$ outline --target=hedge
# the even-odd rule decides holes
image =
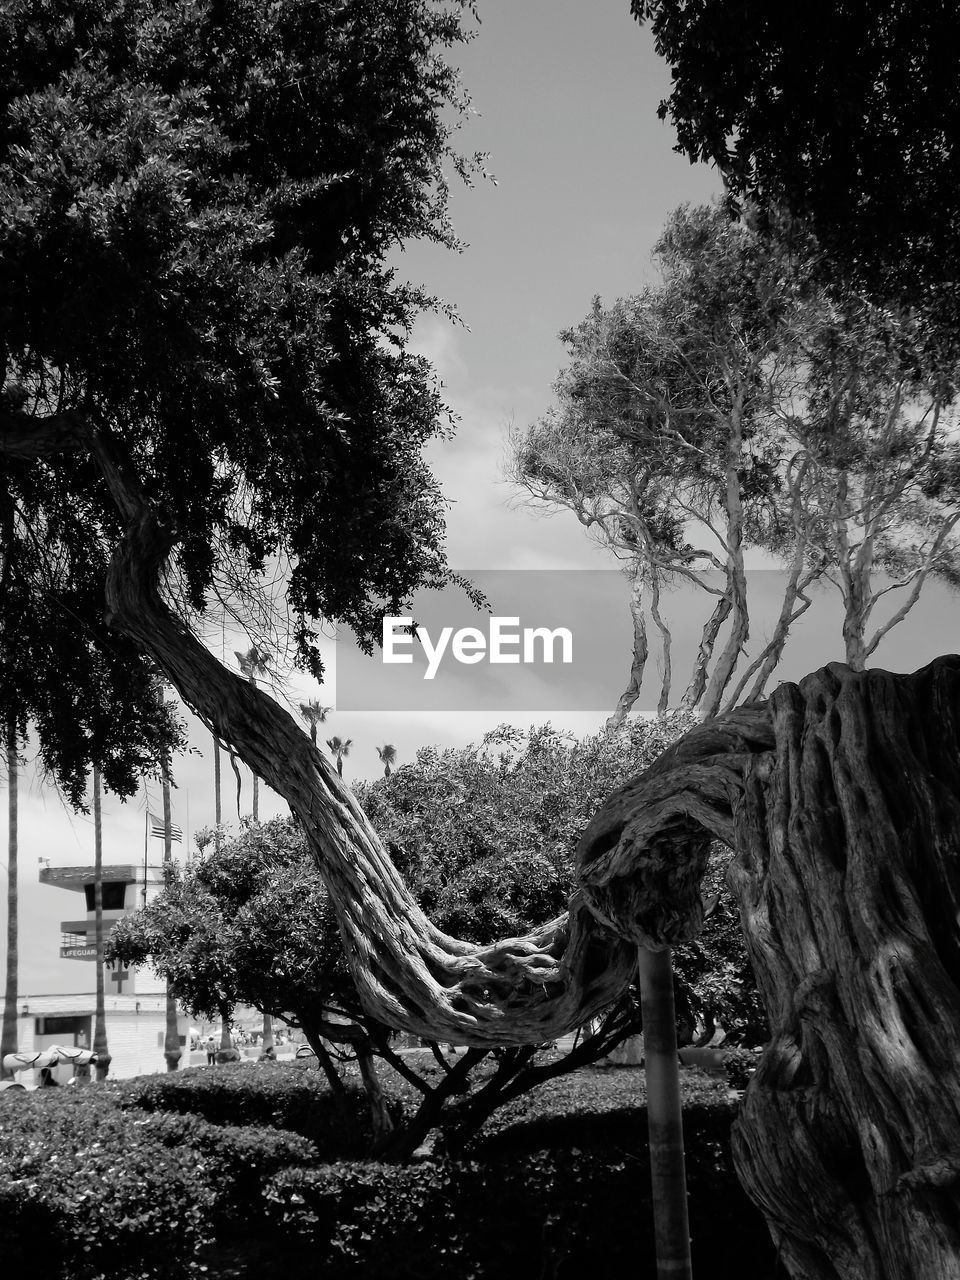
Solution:
[[[44,1275],[68,1275],[83,1280],[122,1276],[126,1280],[149,1280],[191,1274],[192,1262],[200,1245],[211,1237],[210,1218],[216,1200],[203,1156],[165,1127],[121,1113],[106,1099],[96,1098],[93,1087],[22,1094],[0,1106],[0,1247],[6,1271],[36,1274],[41,1261]]]
[[[632,1153],[573,1150],[540,1152],[487,1163],[442,1161],[406,1166],[353,1163],[280,1171],[268,1184],[267,1197],[278,1235],[300,1239],[302,1255],[327,1280],[449,1280],[509,1280],[541,1275],[561,1278],[595,1274],[655,1275],[653,1219],[646,1150]],[[713,1176],[700,1170],[691,1180],[691,1226],[695,1265],[714,1280],[772,1280],[776,1263],[765,1225],[734,1182],[715,1171]]]
[[[524,1095],[497,1112],[460,1161],[439,1160],[403,1167],[363,1162],[326,1163],[337,1112],[317,1075],[291,1068],[218,1068],[4,1097],[0,1105],[0,1250],[6,1267],[36,1272],[39,1239],[46,1273],[87,1280],[158,1280],[195,1274],[211,1256],[213,1237],[259,1254],[255,1272],[260,1280],[284,1279],[300,1265],[328,1280],[363,1276],[365,1280],[506,1280],[533,1275],[577,1276],[585,1268],[629,1268],[632,1274],[653,1274],[653,1244],[642,1072],[581,1072]],[[772,1250],[764,1224],[738,1187],[729,1157],[729,1130],[735,1107],[725,1085],[683,1072],[692,1234],[698,1266],[716,1280],[771,1280]]]
[[[314,1142],[327,1157],[357,1155],[356,1140],[351,1134],[323,1077],[317,1070],[292,1066],[225,1064],[213,1070],[206,1067],[189,1068],[176,1072],[114,1082],[109,1085],[119,1107],[197,1115],[216,1125],[256,1125],[290,1131]],[[360,1086],[348,1086],[348,1094],[356,1116],[362,1120],[367,1111]]]

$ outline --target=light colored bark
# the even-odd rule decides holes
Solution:
[[[19,779],[18,736],[15,722],[12,718],[6,725],[6,753],[8,796],[7,924],[6,933],[6,963],[2,1032],[0,1036],[0,1065],[7,1055],[18,1052],[18,1011],[17,1007],[18,989],[18,783]],[[0,1066],[0,1078],[13,1077],[14,1073]]]
[[[95,851],[94,874],[95,950],[95,1008],[93,1042],[92,1047],[96,1062],[96,1080],[101,1081],[107,1078],[112,1059],[109,1051],[105,1015],[103,907],[102,880],[102,788],[99,767],[93,766],[93,798]]]
[[[630,610],[633,637],[629,680],[626,687],[620,696],[617,705],[605,724],[605,731],[609,733],[614,732],[626,719],[640,695],[649,650],[643,610],[641,581],[636,578],[631,589]]]

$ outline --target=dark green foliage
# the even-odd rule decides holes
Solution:
[[[196,1148],[183,1144],[178,1131],[151,1123],[144,1113],[121,1114],[103,1090],[93,1086],[80,1090],[46,1090],[22,1095],[0,1107],[0,1149],[5,1153],[0,1172],[0,1243],[5,1265],[25,1273],[35,1269],[41,1256],[48,1275],[69,1275],[85,1280],[105,1275],[141,1280],[183,1275],[198,1246],[212,1235],[209,1221],[216,1197]]]
[[[319,677],[314,618],[342,619],[363,638],[418,585],[445,580],[442,504],[420,448],[448,424],[429,365],[404,347],[414,316],[428,300],[385,267],[386,253],[411,236],[454,245],[446,214],[447,168],[468,177],[475,167],[452,152],[451,133],[466,104],[443,54],[464,39],[461,1],[299,0],[180,3],[168,0],[23,0],[0,13],[0,712],[34,719],[44,760],[76,800],[86,761],[98,759],[110,789],[130,790],[135,769],[169,739],[141,708],[149,670],[127,642],[107,634],[104,619],[103,577],[124,525],[89,450],[92,438],[106,434],[170,526],[176,548],[167,581],[169,598],[187,619],[219,599],[256,591],[283,561],[298,659]]]
[[[325,1158],[348,1153],[352,1148],[335,1101],[318,1070],[287,1066],[228,1064],[215,1069],[189,1068],[172,1074],[143,1077],[110,1085],[117,1106],[153,1112],[198,1116],[213,1125],[265,1126],[285,1130],[316,1143]],[[361,1089],[350,1087],[359,1114],[364,1113]]]
[[[257,1275],[274,1280],[299,1267],[332,1278],[362,1274],[370,1280],[445,1280],[449,1277],[573,1276],[584,1268],[643,1267],[653,1259],[642,1072],[583,1071],[530,1092],[499,1111],[462,1161],[433,1161],[411,1166],[328,1162],[336,1153],[330,1125],[336,1113],[316,1074],[289,1066],[205,1069],[6,1099],[0,1109],[0,1142],[6,1158],[0,1173],[0,1243],[11,1266],[34,1266],[37,1239],[42,1233],[49,1274],[75,1275],[82,1280],[165,1280],[217,1255],[207,1246],[215,1232],[243,1256],[257,1256]],[[764,1227],[736,1185],[729,1162],[729,1129],[735,1111],[724,1084],[683,1071],[694,1248],[718,1280],[773,1277],[772,1252]]]
[[[952,3],[910,5],[898,0],[822,0],[800,5],[772,5],[763,0],[717,0],[693,5],[682,0],[631,0],[633,14],[650,23],[659,53],[671,64],[672,88],[660,111],[677,127],[678,151],[717,164],[733,192],[769,208],[784,207],[805,220],[828,253],[833,270],[866,284],[875,292],[939,314],[952,327],[959,315],[956,264],[960,247],[960,107],[955,91],[960,12]]]

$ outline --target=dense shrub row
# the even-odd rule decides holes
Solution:
[[[0,1106],[0,1249],[6,1265],[35,1270],[39,1238],[48,1272],[82,1280],[156,1280],[189,1275],[211,1259],[211,1240],[259,1240],[264,1249],[255,1273],[264,1280],[278,1279],[302,1263],[329,1280],[363,1275],[366,1280],[571,1276],[584,1268],[624,1268],[643,1275],[653,1266],[652,1223],[641,1072],[585,1072],[562,1078],[511,1103],[495,1116],[461,1162],[438,1160],[402,1167],[360,1162],[331,1162],[338,1140],[336,1108],[317,1075],[287,1068],[224,1067],[4,1098]],[[764,1280],[774,1273],[764,1224],[739,1190],[727,1151],[733,1106],[724,1085],[684,1072],[692,1228],[697,1256],[715,1280],[745,1275]]]
[[[215,1125],[259,1125],[290,1131],[317,1143],[327,1157],[357,1153],[341,1113],[322,1075],[316,1070],[295,1066],[226,1064],[212,1071],[202,1067],[112,1083],[110,1088],[120,1108],[133,1107],[150,1111],[197,1115]],[[348,1085],[356,1115],[362,1118],[367,1113],[359,1083]]]
[[[654,1275],[655,1265],[647,1152],[645,1147],[631,1152],[591,1150],[544,1151],[495,1161],[433,1162],[403,1167],[350,1163],[280,1171],[266,1188],[270,1213],[280,1233],[298,1238],[324,1280],[449,1280],[498,1280],[541,1275],[559,1278],[596,1274]],[[722,1163],[709,1170],[695,1167],[691,1173],[691,1229],[696,1263],[715,1280],[768,1280],[774,1273],[772,1250],[764,1225]]]

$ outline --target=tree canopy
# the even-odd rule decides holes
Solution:
[[[581,324],[561,334],[570,358],[555,383],[556,404],[545,417],[513,436],[510,475],[535,500],[570,512],[621,562],[634,581],[634,662],[613,726],[640,692],[648,650],[645,609],[660,635],[662,657],[661,712],[668,707],[672,673],[670,624],[661,609],[661,589],[686,581],[709,593],[712,604],[680,705],[715,715],[723,698],[760,697],[781,655],[790,627],[809,605],[808,588],[822,577],[836,582],[844,601],[843,644],[847,661],[860,668],[892,625],[908,612],[931,572],[956,582],[960,558],[955,529],[960,514],[953,368],[929,357],[928,328],[921,320],[873,302],[854,286],[823,286],[821,252],[812,237],[781,221],[763,234],[717,205],[676,210],[654,249],[662,280],[638,294],[605,307],[598,298]],[[780,558],[786,569],[779,619],[755,658],[737,670],[749,634],[750,606],[744,551],[760,548]],[[890,587],[873,576],[888,569],[904,590],[892,619],[878,620],[873,606]]]
[[[299,662],[320,674],[312,627],[318,617],[341,619],[367,640],[381,603],[395,609],[415,586],[445,580],[441,499],[419,451],[448,422],[431,371],[403,342],[417,310],[430,301],[386,266],[387,251],[410,236],[455,245],[445,212],[448,177],[473,171],[452,149],[452,134],[466,102],[443,54],[466,37],[459,2],[342,0],[178,4],[162,0],[26,0],[0,15],[0,532],[3,538],[0,712],[35,720],[44,761],[76,793],[82,764],[68,744],[82,725],[82,756],[100,761],[108,786],[129,789],[136,760],[117,765],[116,734],[133,735],[147,666],[126,637],[106,632],[103,591],[109,562],[128,524],[129,504],[104,479],[123,475],[159,519],[170,550],[164,592],[184,620],[254,584],[278,561],[287,569],[287,596]],[[142,699],[141,722],[158,714]]]
[[[735,196],[747,197],[766,209],[783,208],[802,218],[817,237],[837,271],[870,287],[877,295],[899,299],[955,324],[960,314],[956,264],[960,256],[960,110],[954,90],[960,34],[960,14],[952,3],[905,4],[898,0],[843,0],[777,7],[760,0],[715,0],[703,5],[676,0],[630,0],[633,14],[651,27],[658,51],[671,66],[672,88],[659,110],[677,128],[677,149],[695,159],[715,162]]]

